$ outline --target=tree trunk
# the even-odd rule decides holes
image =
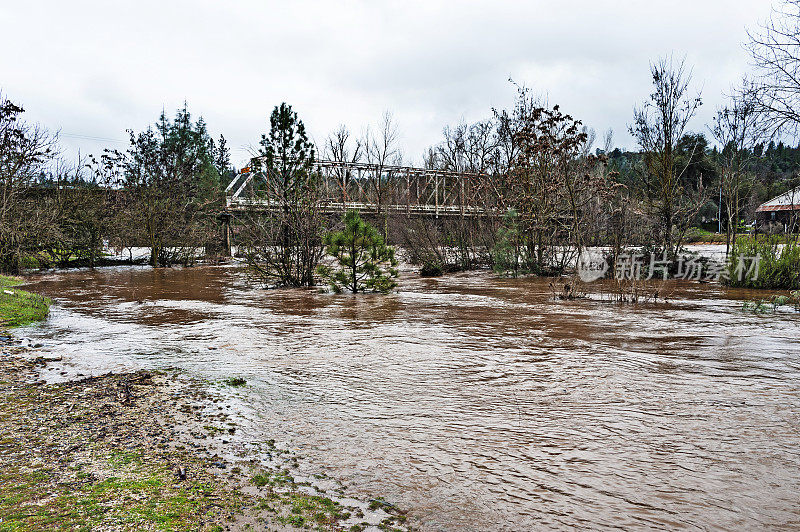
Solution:
[[[356,258],[355,237],[351,246],[352,273],[352,289],[353,293],[358,293],[357,278],[357,262]]]

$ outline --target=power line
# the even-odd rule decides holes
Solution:
[[[59,136],[67,138],[82,140],[87,140],[108,142],[117,143],[127,143],[127,141],[125,140],[110,138],[79,134],[70,133],[66,133],[60,132]]]

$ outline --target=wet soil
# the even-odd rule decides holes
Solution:
[[[60,365],[59,358],[34,357],[30,349],[5,336],[0,359],[0,530],[286,530],[293,529],[338,530],[407,530],[404,512],[382,499],[360,500],[343,498],[340,485],[324,479],[301,480],[293,476],[301,457],[279,447],[272,439],[238,446],[229,441],[238,428],[228,414],[229,406],[203,382],[171,370],[113,373],[49,384],[40,379],[42,369]]]

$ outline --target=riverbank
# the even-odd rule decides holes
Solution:
[[[226,444],[238,428],[220,396],[207,384],[173,371],[112,374],[48,385],[39,379],[42,366],[58,364],[60,360],[40,357],[7,337],[0,356],[0,421],[4,430],[0,444],[0,530],[58,528],[77,530],[280,530],[303,528],[323,530],[406,530],[404,514],[382,500],[358,501],[343,498],[334,486],[331,493],[291,476],[298,457],[268,441],[254,445],[263,452],[226,452]]]
[[[0,274],[0,327],[14,327],[26,325],[46,318],[51,303],[50,299],[43,296],[14,288],[22,283],[21,279]]]

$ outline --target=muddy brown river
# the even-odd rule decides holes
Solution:
[[[55,299],[49,321],[19,332],[45,344],[44,351],[62,355],[69,371],[47,375],[48,380],[134,368],[178,367],[214,382],[230,376],[245,376],[249,386],[236,392],[245,426],[241,438],[275,438],[298,450],[310,472],[323,471],[345,483],[349,495],[381,496],[409,510],[414,526],[427,530],[637,529],[735,529],[800,528],[800,314],[789,310],[763,316],[742,312],[742,299],[764,295],[724,289],[716,285],[683,283],[665,286],[669,302],[631,306],[593,300],[553,301],[547,279],[499,279],[484,271],[426,280],[404,272],[398,293],[389,295],[332,295],[303,290],[265,291],[249,285],[241,271],[230,267],[201,267],[190,269],[113,268],[31,276],[31,288]]]

